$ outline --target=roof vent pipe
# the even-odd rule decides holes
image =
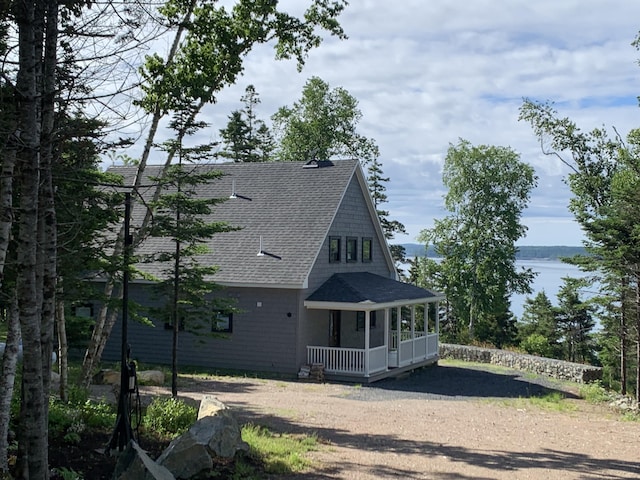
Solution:
[[[231,199],[233,199],[237,198],[236,191],[236,186],[235,179],[232,179],[232,192],[230,196],[228,197]]]
[[[257,254],[257,256],[264,256],[263,243],[263,239],[261,234],[260,237],[259,251]]]

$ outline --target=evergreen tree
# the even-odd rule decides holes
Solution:
[[[518,329],[518,338],[520,347],[528,353],[553,358],[557,358],[559,351],[558,340],[559,336],[557,328],[557,311],[544,291],[540,291],[534,298],[526,298],[522,317],[517,325]]]
[[[382,166],[378,158],[376,156],[368,166],[368,186],[386,239],[390,241],[399,233],[406,234],[405,226],[399,221],[389,219],[389,211],[382,209],[381,205],[387,202],[386,188],[385,183],[389,181],[389,177],[383,177]],[[401,245],[390,245],[391,253],[394,260],[397,264],[406,262],[406,255],[405,248]]]
[[[583,279],[565,277],[563,285],[558,294],[558,309],[557,322],[562,350],[563,359],[573,362],[590,363],[595,362],[595,354],[592,333],[595,323],[592,314],[592,307],[580,299],[579,291],[585,284]]]
[[[223,302],[214,298],[214,291],[219,288],[211,278],[217,270],[216,266],[202,263],[201,258],[209,252],[206,242],[215,234],[234,230],[227,223],[206,221],[206,217],[211,215],[215,206],[225,200],[221,198],[207,198],[197,194],[201,186],[220,178],[222,173],[211,168],[184,164],[184,162],[192,162],[203,156],[207,156],[213,146],[209,145],[188,148],[184,146],[182,137],[179,133],[177,139],[166,142],[164,148],[177,150],[178,163],[164,170],[162,176],[152,179],[161,185],[162,193],[150,206],[155,212],[150,236],[171,239],[173,249],[156,252],[148,261],[162,262],[166,265],[156,287],[158,298],[166,299],[166,304],[152,311],[172,328],[172,396],[177,398],[178,352],[178,339],[180,330],[184,329],[196,333],[210,323],[212,314]],[[172,125],[177,132],[195,133],[203,125],[190,123],[190,115],[187,109],[182,115],[177,115]]]
[[[257,117],[255,110],[260,101],[259,97],[253,85],[249,85],[245,90],[245,94],[241,99],[244,104],[244,108],[232,112],[226,127],[220,130],[224,145],[224,149],[218,153],[218,156],[230,159],[235,162],[260,162],[270,160],[274,147],[274,141],[270,131],[265,122]]]

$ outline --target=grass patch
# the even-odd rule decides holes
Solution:
[[[566,401],[565,395],[560,392],[553,392],[540,396],[534,396],[526,398],[521,397],[516,399],[509,399],[501,400],[500,403],[504,405],[521,409],[536,408],[541,410],[561,412],[571,412],[576,410],[578,408],[573,404]]]
[[[299,435],[275,433],[265,427],[247,423],[242,429],[242,438],[250,446],[250,455],[263,466],[266,473],[277,475],[284,475],[303,471],[309,468],[313,463],[305,456],[309,452],[317,450],[319,442],[316,435]]]

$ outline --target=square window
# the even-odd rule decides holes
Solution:
[[[341,258],[340,259],[341,247],[341,237],[329,237],[329,263],[335,263],[340,262]]]
[[[217,311],[213,313],[212,322],[212,327],[211,325],[212,332],[232,332],[233,314],[221,311]]]
[[[370,238],[363,238],[362,241],[362,262],[367,263],[372,261],[372,239]]]
[[[348,237],[346,245],[346,262],[357,262],[357,238],[353,237]]]

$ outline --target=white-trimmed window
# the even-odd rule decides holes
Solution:
[[[339,263],[341,260],[341,238],[333,236],[329,238],[329,263]]]
[[[347,237],[346,244],[346,262],[356,262],[358,257],[358,239],[355,237]]]
[[[226,312],[222,311],[215,311],[212,318],[212,332],[222,332],[231,333],[233,325],[233,313]]]
[[[372,262],[372,239],[366,237],[362,239],[362,253],[361,257],[363,263],[367,263]]]

